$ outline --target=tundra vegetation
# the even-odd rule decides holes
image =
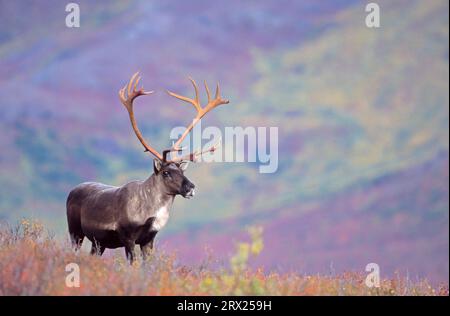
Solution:
[[[235,253],[230,257],[227,267],[215,268],[211,266],[212,258],[197,266],[187,266],[177,262],[175,255],[157,248],[145,261],[136,260],[133,265],[128,265],[122,252],[115,252],[110,256],[99,257],[90,255],[88,251],[83,250],[76,252],[67,246],[70,240],[58,240],[37,220],[24,219],[14,226],[4,223],[0,224],[0,295],[431,295],[449,296],[448,285],[432,286],[425,280],[412,281],[398,276],[388,279],[382,279],[379,288],[368,288],[365,284],[366,275],[349,272],[338,275],[304,275],[296,273],[281,273],[265,272],[262,268],[252,269],[248,263],[263,250],[263,230],[259,227],[248,228],[249,242],[237,242]],[[65,282],[67,275],[65,268],[68,263],[77,263],[80,268],[80,287],[68,287]]]

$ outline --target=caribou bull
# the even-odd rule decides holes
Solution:
[[[144,181],[133,181],[119,187],[92,182],[81,183],[69,193],[67,200],[67,214],[68,228],[73,246],[79,250],[85,236],[92,242],[91,253],[101,255],[106,248],[113,248],[124,247],[126,255],[131,264],[135,259],[135,245],[139,244],[144,260],[153,248],[154,240],[157,233],[166,225],[175,196],[180,195],[186,198],[194,197],[194,184],[183,175],[189,161],[195,162],[198,157],[207,152],[212,152],[216,150],[216,145],[204,151],[196,151],[183,156],[169,157],[175,152],[182,153],[181,143],[190,132],[198,121],[207,113],[218,106],[230,102],[220,96],[219,84],[217,85],[215,97],[211,98],[209,89],[205,81],[205,87],[208,99],[207,105],[202,107],[199,100],[198,88],[194,80],[190,79],[195,91],[195,100],[167,91],[170,95],[193,105],[197,111],[197,115],[178,140],[168,149],[164,150],[161,154],[146,142],[137,126],[133,109],[133,102],[138,96],[153,94],[152,90],[148,92],[141,88],[136,90],[140,77],[136,72],[126,86],[119,91],[120,100],[127,110],[133,130],[147,152],[155,156],[153,163],[153,174]]]

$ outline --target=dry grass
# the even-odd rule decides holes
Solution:
[[[338,276],[306,276],[292,273],[288,274],[264,273],[260,270],[252,270],[248,268],[247,263],[251,256],[257,256],[263,247],[262,229],[254,228],[249,230],[252,242],[236,244],[236,253],[230,260],[230,267],[226,269],[210,269],[206,266],[198,267],[188,267],[175,264],[175,257],[157,251],[145,262],[139,261],[133,266],[128,265],[123,256],[102,257],[92,256],[83,251],[77,253],[71,250],[68,243],[56,240],[48,234],[40,223],[32,220],[23,220],[18,225],[13,227],[6,225],[0,226],[0,295],[449,295],[448,285],[433,288],[425,281],[414,283],[399,278],[382,280],[380,288],[370,289],[365,286],[365,274],[346,273]],[[80,287],[66,287],[66,278],[69,273],[65,271],[66,265],[73,262],[80,266]]]

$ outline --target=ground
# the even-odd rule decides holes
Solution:
[[[235,254],[230,258],[228,267],[210,268],[212,258],[197,266],[186,266],[176,260],[175,255],[156,250],[153,255],[144,262],[138,260],[132,267],[127,263],[121,250],[105,257],[92,256],[86,251],[76,252],[72,250],[68,241],[57,239],[47,232],[42,224],[37,221],[25,219],[15,226],[3,224],[0,229],[0,295],[342,295],[449,295],[448,285],[432,286],[425,280],[413,281],[399,277],[381,280],[379,288],[368,288],[365,283],[366,275],[348,272],[340,275],[302,275],[294,273],[281,274],[267,272],[262,269],[252,269],[248,267],[249,260],[258,255],[263,247],[263,230],[256,227],[248,229],[252,241],[237,243]]]

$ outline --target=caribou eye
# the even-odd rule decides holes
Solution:
[[[165,177],[169,177],[169,175],[170,175],[168,171],[163,171],[163,176]]]

